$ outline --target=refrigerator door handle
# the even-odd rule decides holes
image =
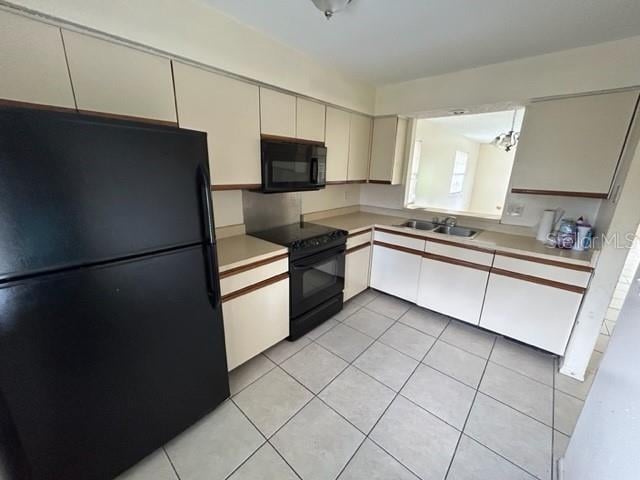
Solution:
[[[209,177],[205,168],[199,165],[200,185],[203,192],[202,198],[204,203],[203,213],[205,217],[204,222],[206,237],[205,247],[206,257],[207,284],[212,305],[217,308],[221,299],[219,285],[217,279],[217,274],[218,266],[214,240],[215,236],[213,224],[212,203]]]

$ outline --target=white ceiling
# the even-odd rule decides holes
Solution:
[[[640,35],[640,0],[353,0],[346,10],[337,14],[328,22],[309,0],[200,0],[226,14],[318,59],[371,84],[379,85],[433,75],[632,36]]]
[[[451,116],[436,118],[421,119],[420,121],[425,121],[436,124],[458,134],[480,143],[490,143],[494,138],[500,134],[508,132],[511,128],[513,117],[513,110],[486,113]],[[524,114],[524,109],[517,110],[514,131],[520,131]]]

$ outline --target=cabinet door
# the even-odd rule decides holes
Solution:
[[[0,10],[0,72],[0,98],[23,102],[69,108],[75,108],[74,100],[64,52],[60,29],[55,27]]]
[[[367,245],[346,253],[345,270],[345,276],[344,299],[346,301],[367,288],[369,283],[370,258],[371,254],[371,245]]]
[[[419,277],[422,257],[420,255],[378,245],[374,245],[373,249],[371,269],[371,278],[370,283],[373,288],[404,299],[411,302],[416,302]]]
[[[78,109],[83,110],[116,114],[175,122],[176,118],[175,103],[170,60],[130,48],[66,30],[63,33]]]
[[[326,109],[325,105],[312,101],[300,98],[297,98],[296,111],[296,137],[302,139],[311,140],[321,142],[325,142],[325,113]]]
[[[213,186],[245,188],[254,188],[261,185],[259,115],[259,100],[258,87],[250,84],[175,62],[174,67],[177,106],[180,126],[207,132],[211,178]]]
[[[371,154],[370,180],[383,183],[398,184],[402,183],[402,176],[404,164],[406,136],[407,130],[407,120],[396,117],[383,117],[374,119],[373,124],[373,128]]]
[[[438,260],[423,258],[422,263],[417,298],[417,304],[421,306],[441,313],[463,321],[478,325],[479,321],[488,278],[488,266],[486,270],[453,264]]]
[[[350,117],[350,113],[331,107],[327,107],[326,112],[326,135],[325,144],[327,148],[327,182],[343,182],[347,180],[347,173],[349,157]]]
[[[269,89],[260,87],[260,130],[262,134],[293,138],[296,136],[296,97]]]
[[[224,302],[222,306],[223,313],[228,369],[232,370],[278,342],[289,336],[289,280],[288,278]]]
[[[489,277],[486,295],[480,322],[480,326],[523,342],[563,356],[582,298],[582,294],[550,286],[492,273]]]
[[[370,147],[372,123],[371,118],[361,115],[355,114],[351,114],[350,131],[348,172],[347,180],[352,181],[366,181],[368,177],[370,152]]]
[[[512,189],[600,194],[604,196],[608,194],[638,97],[638,90],[587,96],[540,102],[527,107],[514,162],[511,185]]]

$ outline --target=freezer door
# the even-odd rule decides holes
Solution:
[[[0,108],[0,262],[0,280],[46,271],[193,244],[202,241],[205,234],[203,188],[209,188],[207,151],[206,134],[177,128],[66,113],[8,108]]]
[[[219,295],[208,296],[208,280],[202,247],[192,247],[165,254],[31,279],[0,286],[0,400],[0,417],[11,441],[0,444],[0,460],[7,459],[13,472],[30,471],[29,477],[17,475],[8,478],[84,480],[109,480],[165,443],[204,415],[229,396],[223,327]]]

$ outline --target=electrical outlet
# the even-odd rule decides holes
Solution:
[[[512,203],[507,206],[506,213],[506,215],[509,216],[518,217],[523,215],[524,209],[524,204],[520,203]]]

